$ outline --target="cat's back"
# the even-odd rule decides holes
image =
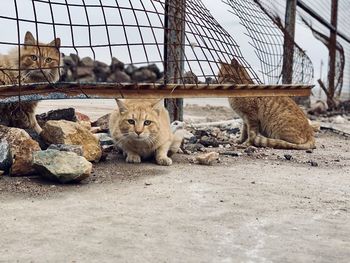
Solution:
[[[261,128],[263,133],[268,136],[274,137],[278,134],[285,134],[283,135],[291,134],[300,138],[304,138],[306,140],[313,137],[314,133],[303,110],[299,107],[293,99],[289,97],[259,97],[259,112],[258,114]]]

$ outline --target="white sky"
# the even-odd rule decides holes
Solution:
[[[229,7],[219,0],[202,0],[217,21],[230,33],[240,46],[244,56],[257,72],[259,65],[258,61],[251,46],[248,43],[249,39],[245,34],[245,28],[240,25],[238,19],[231,13],[227,11]],[[296,29],[296,41],[307,53],[313,62],[315,71],[315,79],[318,80],[320,73],[320,66],[321,58],[327,66],[328,57],[326,48],[318,41],[314,39],[310,31],[298,23]],[[17,41],[16,22],[5,19],[0,19],[0,42],[13,42]],[[20,17],[26,19],[33,20],[34,17],[31,0],[17,0]],[[44,3],[36,2],[37,14],[37,19],[41,21],[51,22],[50,10],[48,5]],[[14,0],[1,0],[0,9],[0,16],[15,17]],[[85,45],[89,43],[88,32],[85,28],[76,28],[75,33],[75,45]],[[42,42],[49,42],[53,39],[52,26],[48,25],[41,25],[39,28],[39,37]],[[103,28],[95,29],[92,30],[94,44],[107,44],[107,38]],[[63,45],[72,45],[70,34],[66,27],[57,26],[57,35],[61,37]],[[71,9],[73,23],[79,23],[86,24],[85,14],[83,9],[75,8]],[[55,8],[54,12],[56,20],[56,23],[68,21],[67,11],[64,6]],[[119,59],[128,63],[129,59],[128,50],[124,47],[113,48],[113,54]],[[134,62],[142,61],[146,61],[144,49],[138,47],[132,47],[131,51]],[[96,58],[109,63],[110,57],[108,48],[98,48],[96,51]],[[90,23],[103,23],[103,15],[95,10],[89,10]],[[119,28],[118,34],[111,34],[111,42],[118,43],[126,43],[124,32]],[[21,22],[20,26],[22,38],[27,30],[35,32],[35,28],[32,23]],[[150,54],[149,60],[159,60],[156,46],[151,46],[147,48],[147,53]],[[140,41],[138,32],[136,28],[128,30],[129,41]],[[120,23],[120,17],[112,13],[107,13],[107,18],[110,23]],[[79,56],[92,56],[91,49],[79,49]],[[144,41],[154,42],[154,39],[150,31],[143,34],[145,37]],[[124,15],[125,23],[132,22],[133,13]],[[160,29],[156,33],[157,41],[162,41],[162,33]],[[10,46],[0,45],[0,53],[6,52]],[[86,3],[98,4],[99,0],[85,0]],[[115,0],[103,0],[104,3],[109,3],[115,5]],[[71,49],[61,49],[65,53],[75,52]],[[70,3],[81,3],[82,0],[69,0]],[[151,22],[159,25],[159,21],[154,17]],[[125,0],[117,0],[122,5],[129,2]],[[323,79],[326,75],[326,67],[323,67]],[[64,0],[56,0],[54,1],[64,3]],[[142,1],[146,6],[149,1]]]

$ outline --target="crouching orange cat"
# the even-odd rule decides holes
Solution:
[[[130,99],[126,100],[116,100],[119,108],[112,112],[110,117],[109,124],[110,133],[116,144],[123,152],[126,156],[126,162],[133,163],[140,163],[143,158],[155,157],[157,164],[168,166],[172,164],[172,160],[169,156],[178,151],[184,137],[177,133],[173,134],[170,127],[170,120],[168,112],[163,105],[163,101],[155,100],[149,100]]]

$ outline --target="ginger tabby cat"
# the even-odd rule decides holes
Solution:
[[[155,157],[157,164],[168,166],[172,164],[172,159],[167,156],[177,152],[182,142],[182,136],[178,133],[173,134],[170,127],[170,120],[168,112],[163,105],[163,102],[158,100],[149,100],[130,99],[126,100],[116,100],[119,108],[112,112],[110,118],[109,123],[110,133],[116,144],[123,152],[126,157],[126,162],[133,163],[140,163],[143,158]]]
[[[259,147],[268,147],[286,149],[310,149],[315,148],[314,130],[310,125],[307,118],[304,113],[296,103],[291,98],[287,97],[233,97],[228,99],[232,108],[243,120],[243,127],[240,138],[238,142]],[[243,83],[248,84],[253,83],[244,67],[239,64],[234,58],[230,64],[222,63],[219,74],[219,83],[235,83],[239,84]]]
[[[5,55],[0,55],[0,85],[15,84],[19,84],[19,77],[21,77],[21,83],[52,82],[56,82],[59,78],[59,73],[61,60],[59,51],[60,45],[60,39],[58,38],[47,44],[38,43],[30,32],[28,31],[25,36],[24,46],[20,47],[20,59],[18,56],[18,48],[15,48]],[[27,129],[34,129],[39,135],[42,130],[35,117],[35,109],[37,105],[37,102],[13,102],[15,103],[0,104],[0,124],[2,125]],[[21,67],[21,76],[19,76],[18,67]]]

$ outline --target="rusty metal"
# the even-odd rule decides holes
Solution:
[[[273,85],[251,84],[166,84],[153,84],[147,83],[114,85],[114,83],[70,83],[59,83],[52,85],[43,83],[31,84],[22,84],[21,87],[17,85],[4,85],[0,86],[0,97],[3,103],[18,102],[18,93],[20,87],[22,94],[21,101],[56,99],[81,98],[86,98],[86,94],[90,98],[143,98],[147,99],[158,98],[188,98],[192,97],[196,98],[217,97],[243,97],[266,96],[309,96],[313,85]]]
[[[328,82],[328,92],[329,96],[327,96],[327,102],[328,106],[332,109],[336,106],[333,100],[331,99],[334,97],[335,91],[335,84],[336,62],[336,51],[337,39],[337,35],[336,31],[331,30],[330,32],[329,51],[329,61]],[[337,31],[338,4],[338,0],[332,0],[331,11],[331,24]]]
[[[295,31],[296,13],[296,8],[297,0],[286,0],[287,2],[286,6],[285,19],[284,45],[283,48],[283,56],[282,79],[282,83],[287,84],[292,83],[293,69],[294,46]]]

